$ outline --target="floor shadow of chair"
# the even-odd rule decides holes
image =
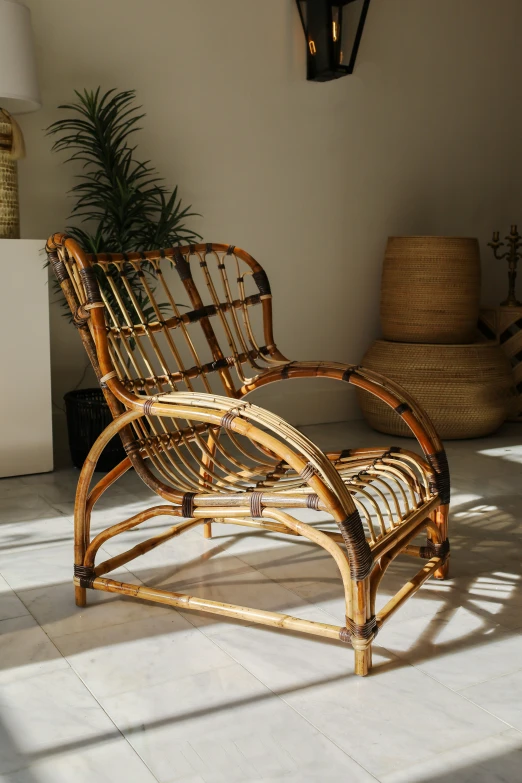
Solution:
[[[450,565],[450,579],[444,583],[430,582],[417,594],[428,600],[444,599],[438,613],[426,618],[425,624],[419,623],[419,635],[411,641],[408,653],[408,662],[416,664],[441,655],[489,644],[506,635],[519,633],[522,629],[522,572],[520,555],[522,543],[522,497],[518,495],[503,495],[483,500],[474,500],[458,506],[453,515],[450,527],[451,552]],[[468,616],[469,631],[455,631],[455,638],[441,639],[441,627],[455,621],[454,626],[461,624],[464,611]],[[396,572],[406,571],[407,565],[405,557],[394,563]]]
[[[416,640],[412,641],[410,661],[415,661],[417,648],[421,657],[489,643],[499,635],[517,627],[517,612],[522,617],[522,573],[515,554],[520,541],[520,526],[512,511],[522,505],[522,496],[501,497],[488,500],[488,506],[481,506],[475,501],[459,506],[452,524],[452,578],[447,582],[429,581],[407,605],[418,606],[414,602],[424,602],[414,616],[427,618]],[[220,526],[215,525],[215,538],[201,543],[201,551],[196,557],[160,564],[148,561],[149,554],[128,564],[129,571],[146,584],[199,595],[232,604],[246,605],[245,591],[253,606],[274,611],[286,611],[298,615],[300,609],[316,606],[332,616],[332,623],[344,623],[342,588],[335,565],[328,554],[308,542],[284,539],[271,534],[248,531],[225,535],[219,532]],[[85,611],[74,607],[72,585],[64,583],[42,585],[42,592],[54,591],[56,596],[47,622],[57,622],[82,611],[95,613],[100,602],[114,604],[135,599],[116,598],[110,594],[89,593],[91,604]],[[452,641],[438,642],[429,650],[427,643],[436,639],[440,629],[440,619],[448,620],[462,608],[480,618],[480,624]],[[414,559],[405,557],[394,562],[381,586],[384,603],[419,567]],[[475,573],[469,573],[460,564],[466,564],[466,555],[478,550],[481,559]],[[266,546],[248,547],[254,536],[266,542]],[[220,622],[219,617],[206,615],[208,622]],[[38,588],[32,588],[30,597],[38,599]],[[401,609],[390,625],[401,621]],[[384,634],[376,642],[386,648]],[[164,547],[175,547],[179,540],[174,540]]]

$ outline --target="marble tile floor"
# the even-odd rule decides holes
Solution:
[[[77,473],[71,469],[48,474],[0,480],[0,780],[12,783],[147,783],[322,782],[371,783],[521,783],[522,775],[522,427],[511,424],[489,439],[447,443],[453,480],[451,578],[444,582],[428,582],[383,629],[376,642],[372,675],[362,680],[352,674],[352,650],[340,644],[218,618],[91,592],[87,609],[75,608],[71,583],[73,502]],[[230,526],[214,526],[215,538],[206,542],[199,527],[119,570],[122,580],[160,585],[223,601],[290,613],[324,622],[342,622],[343,610],[339,580],[328,556],[308,543]],[[152,501],[149,490],[130,472],[102,499],[93,519],[94,530],[129,516]],[[392,442],[358,422],[306,427],[305,433],[325,449]],[[412,573],[416,564],[406,557],[396,563],[384,585],[384,603]],[[144,531],[134,530],[103,546],[108,557],[138,542]],[[147,523],[147,536],[171,522],[157,517]]]

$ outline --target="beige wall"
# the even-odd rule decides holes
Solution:
[[[56,105],[71,99],[73,89],[93,86],[135,88],[147,114],[139,153],[152,159],[170,184],[178,183],[184,199],[204,215],[193,224],[207,240],[232,242],[246,248],[266,266],[275,292],[275,325],[280,347],[292,357],[358,361],[378,330],[378,291],[383,248],[387,235],[412,233],[478,235],[483,251],[485,301],[497,303],[505,289],[505,270],[492,263],[485,244],[493,227],[503,231],[522,217],[521,166],[522,113],[520,109],[522,2],[512,0],[372,0],[355,75],[322,85],[305,82],[304,42],[293,0],[31,0],[44,105],[40,112],[22,117],[29,157],[20,167],[23,235],[40,238],[64,226],[70,205],[64,193],[72,183],[72,171],[52,155],[42,129],[57,117]],[[358,414],[343,385],[328,386],[329,393],[303,396],[301,384],[288,384],[281,400],[281,387],[268,387],[263,401],[290,415],[294,422],[336,420]],[[79,380],[84,364],[77,336],[52,310],[53,392],[57,402]]]

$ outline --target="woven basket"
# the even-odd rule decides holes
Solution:
[[[381,320],[383,337],[388,340],[403,342],[449,344],[470,343],[476,339],[480,291],[480,259],[478,241],[470,238],[413,236],[409,237],[390,237],[387,244],[382,275],[381,302]]]
[[[66,410],[69,443],[71,458],[74,466],[81,469],[96,439],[112,421],[112,416],[106,402],[102,390],[97,388],[70,391],[64,395]],[[107,444],[96,466],[96,471],[109,471],[126,457],[119,435],[115,435],[111,441]]]
[[[484,341],[466,345],[407,344],[378,340],[370,348],[363,359],[362,366],[380,373],[401,384],[418,402],[430,416],[440,436],[444,439],[472,438],[487,435],[495,431],[506,419],[513,401],[514,390],[510,365],[498,344]],[[376,430],[392,435],[411,436],[410,430],[397,413],[378,399],[358,389],[358,398],[365,419]]]

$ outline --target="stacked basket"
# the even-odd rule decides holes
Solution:
[[[498,344],[479,338],[477,330],[480,290],[480,259],[477,239],[445,237],[390,237],[387,244],[382,277],[381,316],[383,339],[375,342],[365,355],[362,365],[396,381],[415,397],[432,419],[441,437],[446,439],[479,437],[495,431],[505,420],[509,412],[513,392],[510,366]],[[395,435],[408,435],[410,431],[398,415],[383,402],[359,390],[359,401],[366,420],[375,430]]]

